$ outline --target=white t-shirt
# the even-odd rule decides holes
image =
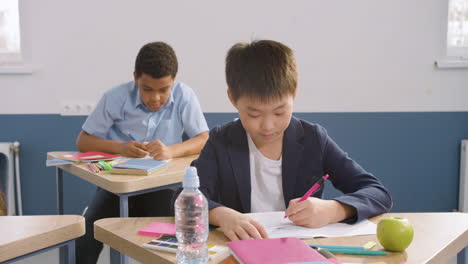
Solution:
[[[250,167],[251,187],[251,213],[262,212],[284,211],[286,209],[284,203],[282,183],[282,157],[278,160],[272,160],[265,157],[257,148],[249,135],[247,134],[248,139]]]

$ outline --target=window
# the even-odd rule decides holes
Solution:
[[[463,57],[468,60],[468,0],[450,0],[449,3],[448,21],[447,36],[447,55],[450,56]]]
[[[22,61],[20,39],[20,33],[18,0],[1,0],[0,3],[0,65],[11,65],[20,64]]]

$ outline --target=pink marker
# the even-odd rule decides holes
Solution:
[[[329,176],[330,175],[326,174],[309,189],[298,201],[299,202],[301,202],[307,199],[318,191],[320,187],[323,183],[323,182],[329,178]],[[288,216],[286,215],[283,217],[285,218]]]

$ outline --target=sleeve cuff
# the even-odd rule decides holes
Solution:
[[[352,207],[356,210],[356,214],[353,216],[343,220],[339,223],[353,224],[358,222],[364,219],[364,218],[362,215],[362,213],[356,205],[356,201],[353,200],[356,200],[352,197],[346,196],[342,196],[332,199],[334,200],[341,203]]]
[[[218,207],[223,206],[222,204],[215,202],[211,200],[208,200],[208,210],[211,210]]]

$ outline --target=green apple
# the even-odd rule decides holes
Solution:
[[[406,218],[398,217],[388,217],[390,218],[385,218],[380,221],[377,226],[377,237],[380,243],[386,250],[399,252],[405,250],[409,246],[412,241],[414,233],[413,228],[410,222]]]

